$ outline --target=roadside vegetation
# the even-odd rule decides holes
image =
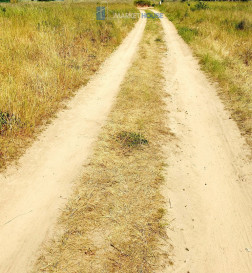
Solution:
[[[198,58],[202,67],[211,77],[219,83],[219,93],[233,117],[236,121],[242,133],[247,139],[248,143],[252,146],[252,45],[252,2],[243,3],[239,2],[190,2],[181,3],[164,3],[159,9],[166,14],[169,19],[174,23],[183,39],[189,44]]]
[[[18,157],[22,153],[23,149],[34,136],[37,130],[54,116],[58,109],[64,108],[64,100],[72,96],[79,87],[87,83],[90,77],[105,59],[120,43],[136,22],[131,19],[123,18],[115,20],[109,19],[102,21],[96,21],[96,4],[75,3],[71,4],[63,3],[20,3],[15,5],[5,4],[0,4],[0,140],[0,168],[4,167],[8,161]],[[110,12],[138,12],[132,4],[124,4],[110,4]]]
[[[162,57],[165,51],[165,47],[163,42],[160,21],[149,19],[136,59],[127,74],[106,125],[103,129],[95,146],[93,155],[89,164],[85,168],[84,178],[76,184],[74,193],[70,198],[59,220],[55,237],[45,246],[33,272],[62,273],[87,272],[117,272],[128,273],[147,272],[152,273],[159,268],[162,261],[169,261],[169,255],[161,249],[163,243],[168,244],[165,228],[168,224],[165,215],[164,200],[160,192],[160,187],[163,182],[163,172],[164,162],[162,150],[162,144],[169,139],[170,135],[165,123],[166,112],[165,108],[162,71]]]

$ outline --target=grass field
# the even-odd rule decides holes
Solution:
[[[72,96],[79,87],[86,84],[91,75],[97,70],[99,66],[105,59],[120,43],[133,26],[135,21],[131,19],[121,19],[100,21],[96,21],[96,4],[76,3],[72,4],[58,3],[39,3],[23,4],[0,4],[0,117],[0,169],[8,162],[22,153],[23,148],[31,140],[38,128],[50,120],[60,108],[64,106],[64,100]],[[110,12],[137,12],[132,4],[110,4]]]
[[[219,83],[220,87],[219,92],[226,105],[231,111],[232,116],[236,120],[241,131],[246,137],[250,145],[252,145],[252,3],[232,2],[205,2],[201,4],[197,2],[180,3],[166,3],[160,7],[160,10],[166,14],[170,20],[174,23],[183,39],[190,45],[196,55],[199,59],[203,69],[215,80]]]
[[[63,273],[72,272],[131,272],[153,272],[159,268],[162,258],[169,258],[165,252],[160,249],[161,242],[167,242],[165,228],[167,224],[165,217],[164,200],[160,192],[160,186],[164,182],[163,175],[164,160],[162,150],[162,143],[169,138],[169,131],[165,124],[166,111],[165,111],[162,69],[162,58],[165,48],[162,39],[161,25],[159,20],[149,20],[135,61],[127,74],[114,107],[95,147],[91,162],[85,169],[85,175],[81,182],[76,185],[75,191],[63,212],[57,229],[61,230],[55,240],[50,243],[42,254],[33,272],[59,272]]]

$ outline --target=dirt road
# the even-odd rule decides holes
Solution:
[[[169,219],[173,219],[171,224],[174,231],[168,231],[174,247],[174,266],[165,268],[164,272],[205,273],[252,273],[252,217],[251,213],[252,183],[251,177],[252,167],[247,158],[249,150],[236,125],[224,108],[216,93],[215,89],[201,72],[190,50],[178,35],[173,25],[166,19],[162,19],[168,51],[164,64],[167,92],[170,96],[167,100],[169,126],[178,138],[167,144],[166,150],[168,159],[167,184],[164,190],[168,205]],[[71,189],[71,183],[81,175],[82,166],[87,160],[94,142],[109,112],[124,76],[130,65],[145,26],[145,20],[140,20],[123,43],[106,62],[86,87],[80,90],[68,106],[39,138],[20,160],[18,168],[10,168],[0,176],[0,273],[26,273],[31,262],[36,256],[36,251],[51,231],[57,217],[60,207],[64,204]]]
[[[71,183],[81,175],[82,166],[89,156],[92,145],[105,121],[125,74],[131,63],[144,30],[146,19],[140,19],[135,27],[115,52],[108,59],[86,87],[80,90],[71,102],[67,105],[68,109],[60,113],[56,119],[39,138],[20,160],[18,169],[11,167],[0,178],[0,273],[26,273],[27,269],[40,245],[47,236],[56,220],[60,208],[65,202],[71,187]]]
[[[164,30],[168,51],[165,63],[166,87],[168,95],[169,126],[178,138],[166,146],[168,162],[167,177],[167,184],[164,190],[167,199],[169,216],[173,230],[167,230],[174,246],[174,267],[168,268],[163,272],[192,273],[252,273],[252,267],[252,174],[252,167],[247,158],[249,151],[235,123],[224,109],[223,105],[216,94],[216,90],[201,72],[197,63],[188,47],[179,36],[174,26],[166,19],[161,19]]]

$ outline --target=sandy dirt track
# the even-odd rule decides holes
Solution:
[[[167,101],[168,109],[169,126],[178,138],[167,145],[166,149],[168,161],[166,188],[164,190],[167,199],[169,218],[173,232],[169,228],[168,233],[174,246],[174,267],[168,267],[164,272],[182,273],[252,273],[252,165],[248,158],[249,150],[235,123],[230,117],[217,95],[216,89],[207,79],[200,70],[198,65],[187,45],[179,36],[173,24],[165,18],[161,20],[165,33],[165,40],[168,48],[168,52],[165,61],[166,89],[170,96]]]
[[[107,60],[86,87],[82,88],[68,105],[68,109],[59,113],[58,117],[46,130],[20,160],[18,169],[12,167],[0,176],[0,273],[27,273],[29,265],[36,255],[35,254],[40,245],[49,234],[57,218],[59,211],[70,191],[72,182],[80,176],[82,168],[90,153],[92,145],[107,117],[125,74],[131,63],[144,30],[146,19],[141,19],[119,47]]]

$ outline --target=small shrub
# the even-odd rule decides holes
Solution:
[[[205,3],[201,1],[200,1],[194,5],[195,6],[191,8],[192,11],[199,10],[204,10],[209,9],[209,6]]]
[[[151,6],[151,2],[148,0],[135,0],[134,3],[134,5],[142,7],[146,6],[150,7],[148,6]]]
[[[144,144],[148,144],[148,140],[140,133],[131,132],[123,131],[117,135],[117,139],[121,142],[123,143],[123,145],[130,147],[135,147]]]
[[[242,20],[238,22],[235,26],[237,30],[243,30],[251,28],[250,27],[250,25],[248,21],[246,20]]]
[[[240,22],[236,24],[236,29],[241,30],[245,29],[245,20],[241,20]]]
[[[0,7],[0,11],[4,13],[6,12],[6,8],[4,7]]]

